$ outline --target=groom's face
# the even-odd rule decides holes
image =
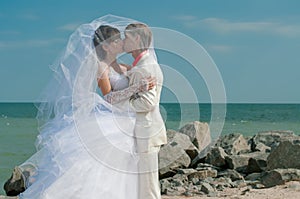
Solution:
[[[137,37],[129,33],[125,33],[125,38],[123,42],[124,42],[124,44],[123,48],[125,52],[130,53],[133,51],[138,49],[137,46]]]

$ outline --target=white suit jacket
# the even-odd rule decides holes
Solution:
[[[167,143],[166,128],[159,109],[160,96],[161,94],[163,79],[163,75],[159,65],[156,60],[151,57],[147,52],[138,62],[136,66],[131,69],[128,75],[129,79],[129,86],[141,81],[141,79],[151,76],[156,78],[156,86],[152,89],[148,91],[138,93],[138,95],[130,99],[129,102],[132,108],[136,113],[136,121],[134,131],[136,137],[139,150],[143,150],[148,151],[151,147],[155,146],[159,146]]]

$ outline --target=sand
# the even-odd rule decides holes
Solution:
[[[226,199],[279,199],[300,199],[300,182],[292,181],[293,182],[288,182],[284,185],[280,185],[275,187],[270,188],[258,189],[250,189],[250,191],[247,187],[241,188],[228,188],[221,192],[218,192],[219,196],[218,197],[196,196],[191,197],[179,196],[167,196],[163,195],[161,199]]]

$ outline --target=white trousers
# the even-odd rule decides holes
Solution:
[[[138,185],[139,185],[138,189],[139,193],[139,199],[161,199],[161,195],[159,178],[158,169],[158,153],[160,149],[160,146],[154,146],[156,147],[151,147],[146,151],[142,149],[138,147],[139,161],[138,167],[139,171],[139,181]]]

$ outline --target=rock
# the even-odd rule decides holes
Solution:
[[[167,144],[162,146],[159,153],[159,168],[160,168],[159,172],[161,180],[163,178],[170,177],[176,174],[176,170],[180,168],[186,168],[190,165],[191,161],[191,160],[190,156],[185,152],[188,150],[192,150],[196,151],[195,153],[196,155],[198,150],[197,150],[190,140],[190,138],[186,135],[177,132],[172,130],[168,130],[167,133],[168,138],[168,142]]]
[[[224,177],[229,178],[232,180],[230,181],[244,180],[243,176],[236,171],[234,170],[227,169],[227,170],[222,171],[218,173],[218,177]]]
[[[246,139],[240,134],[228,134],[230,135],[226,135],[219,139],[219,140],[216,145],[223,148],[228,155],[235,155],[242,151],[248,151],[250,150],[250,146],[248,144]]]
[[[253,145],[252,149],[251,147],[252,151],[268,152],[272,151],[271,150],[271,147],[267,146],[264,144],[260,142],[256,144],[253,144]]]
[[[234,188],[240,188],[248,186],[247,185],[247,183],[243,180],[237,180],[233,182],[232,181],[231,186]]]
[[[178,169],[177,174],[184,174],[188,175],[195,172],[197,171],[194,169]]]
[[[296,141],[284,141],[279,144],[279,146],[274,149],[269,156],[267,160],[267,168],[268,170],[272,170],[278,168],[293,168],[300,169],[300,144]]]
[[[216,177],[217,175],[217,171],[213,169],[205,169],[207,170],[196,171],[193,173],[187,175],[188,179],[191,180],[194,178],[198,179],[199,180],[203,180],[209,177]]]
[[[266,187],[272,187],[277,185],[281,185],[289,181],[300,181],[300,170],[296,169],[274,169],[274,170],[266,172],[261,178],[261,183]]]
[[[186,191],[187,190],[183,187],[169,187],[171,188],[167,188],[166,191],[166,195],[171,196],[178,196],[183,195]]]
[[[166,194],[167,193],[167,189],[171,187],[171,184],[168,179],[162,179],[161,181],[160,179],[160,184],[161,194]]]
[[[211,196],[216,195],[215,193],[215,189],[208,183],[204,182],[200,184],[203,185],[201,187],[201,191],[205,193],[206,194],[211,195],[213,195]]]
[[[193,159],[198,155],[199,151],[195,146],[190,139],[190,137],[186,135],[173,130],[167,130],[167,135],[168,143],[176,143],[181,146],[184,151],[188,154],[191,159]]]
[[[226,162],[228,166],[229,169],[235,169],[239,172],[246,173],[248,173],[247,169],[248,169],[249,160],[252,158],[253,159],[257,159],[262,160],[266,159],[267,154],[266,154],[262,152],[254,152],[252,153],[244,154],[227,156],[226,158]],[[252,168],[252,165],[250,165],[250,168]]]
[[[219,147],[215,147],[210,150],[205,159],[205,162],[212,165],[219,167],[225,167],[226,163],[226,160],[225,160],[228,155],[226,153],[223,148]]]
[[[176,170],[179,168],[186,168],[190,165],[191,161],[190,157],[187,155],[180,145],[173,143],[165,145],[161,148],[161,149],[159,153],[159,171],[160,179],[167,178],[165,177],[170,177],[176,174]]]
[[[179,132],[189,136],[194,145],[198,148],[199,151],[201,151],[207,147],[211,142],[210,130],[209,127],[208,123],[203,123],[198,121],[194,121],[194,122],[189,123],[182,127],[179,131]]]
[[[204,163],[199,163],[196,168],[196,170],[204,170],[208,169],[221,170],[221,168],[208,164]]]
[[[175,184],[172,182],[177,181],[175,182],[180,181],[184,184],[187,185],[188,184],[188,180],[187,175],[183,174],[177,174],[171,178],[169,179],[171,179],[171,183]]]
[[[7,196],[16,196],[25,191],[25,184],[24,180],[22,176],[22,171],[18,168],[20,167],[15,167],[13,171],[12,176],[6,181],[4,185],[4,189],[6,193]]]
[[[227,156],[226,158],[226,162],[229,169],[234,169],[240,172],[241,172],[245,173],[247,168],[248,163],[250,158],[249,156],[241,155],[230,155],[232,156]]]
[[[262,175],[261,173],[252,173],[248,175],[245,177],[245,180],[254,181],[260,180],[260,179]]]
[[[257,155],[250,158],[248,162],[247,171],[247,173],[253,173],[265,171],[267,166],[267,159],[269,155],[269,153],[256,153]]]
[[[264,150],[261,148],[265,148],[267,150],[273,149],[278,146],[281,141],[290,140],[299,139],[299,136],[297,136],[291,131],[262,131],[264,132],[260,132],[254,136],[253,137],[251,143],[251,147],[252,151],[259,151]],[[261,144],[265,145],[267,147],[262,146]]]

